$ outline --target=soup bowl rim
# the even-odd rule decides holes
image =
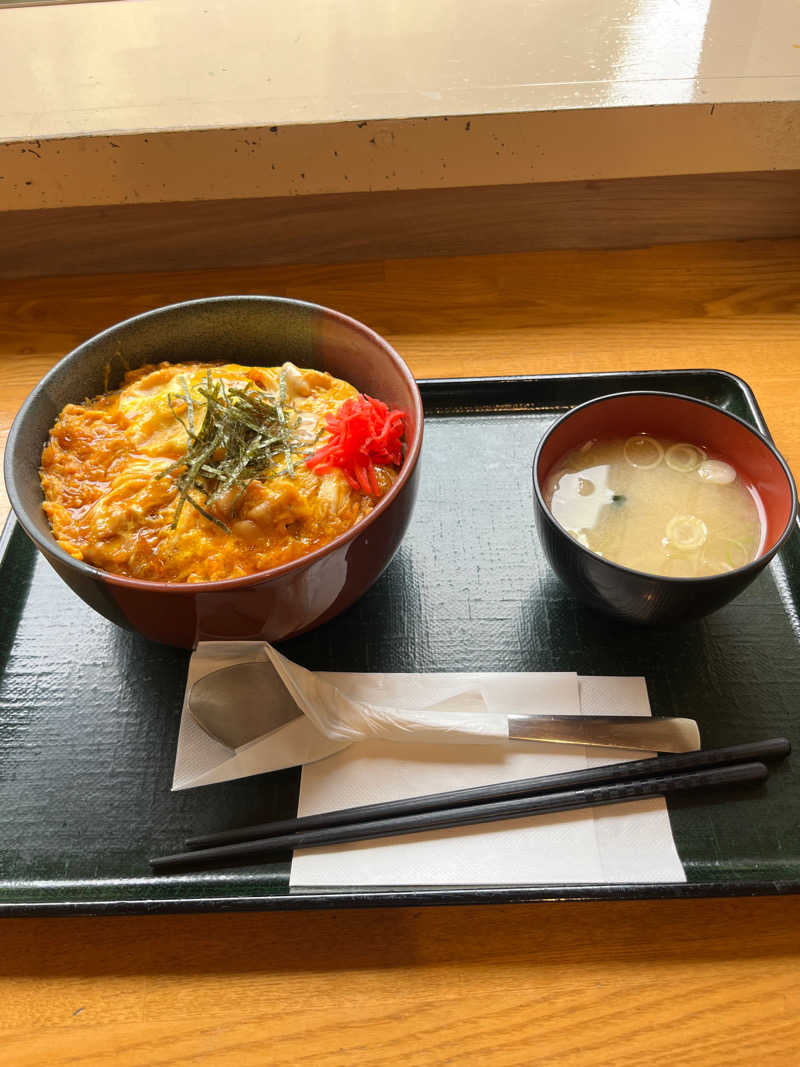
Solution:
[[[540,511],[550,526],[569,541],[571,547],[581,555],[624,575],[665,583],[679,587],[699,583],[710,585],[728,580],[734,575],[741,575],[753,570],[760,570],[779,551],[790,535],[798,517],[798,496],[794,478],[786,461],[772,441],[759,429],[739,416],[709,401],[669,391],[641,389],[643,390],[622,391],[593,398],[566,411],[548,427],[537,445],[532,464],[534,494]],[[559,426],[580,412],[592,406],[619,398],[656,397],[693,403],[705,407],[726,418],[737,422],[765,445],[783,472],[790,499],[790,510],[784,529],[771,547],[762,551],[753,559],[739,567],[712,575],[680,576],[662,575],[655,572],[639,570],[606,558],[583,545],[556,519],[544,498],[538,471],[541,453],[548,440]]]

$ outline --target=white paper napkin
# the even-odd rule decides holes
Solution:
[[[188,710],[188,697],[195,682],[213,672],[239,663],[262,662],[266,659],[264,645],[260,642],[206,642],[198,645],[190,660],[180,725],[172,788],[176,790],[212,784],[307,763],[320,759],[347,746],[347,741],[333,741],[321,734],[306,716],[299,715],[280,730],[232,751],[201,728]]]
[[[686,877],[676,851],[665,803],[659,798],[625,804],[514,820],[295,852],[289,881],[294,890],[356,886],[450,886],[640,882],[684,882]],[[425,746],[372,741],[357,743],[327,759],[303,769],[298,814],[303,815],[374,802],[564,771],[641,757],[641,753],[591,749],[592,756],[580,747],[522,742],[500,746]],[[580,678],[576,714],[650,715],[644,678]],[[516,675],[513,682],[519,707],[530,707],[524,681],[537,675]],[[483,687],[502,686],[503,675],[483,675]]]
[[[558,772],[642,757],[637,753],[550,744],[501,741],[497,723],[511,713],[650,715],[644,678],[578,678],[574,673],[368,674],[305,671],[263,644],[252,642],[213,642],[200,645],[191,657],[172,788],[183,789],[303,764],[298,814],[303,815],[357,805]],[[317,887],[494,885],[685,881],[663,800],[655,799],[632,803],[294,853],[290,885],[295,892]],[[303,713],[268,735],[233,750],[210,737],[188,712],[188,695],[195,682],[210,672],[239,663],[272,661],[291,690],[314,716],[331,699],[338,713],[320,722],[336,735],[366,721],[395,737],[398,722],[437,724],[449,714],[457,725],[455,739],[475,741],[475,732],[489,732],[493,743],[450,744],[376,740],[350,742],[342,736],[327,736]]]
[[[207,735],[188,712],[188,695],[196,681],[212,671],[240,663],[274,663],[302,703],[313,713],[333,698],[339,713],[323,723],[347,734],[354,722],[347,701],[379,711],[378,722],[393,734],[398,714],[417,723],[417,713],[434,708],[436,720],[450,713],[470,741],[476,723],[497,733],[492,723],[519,712],[561,715],[651,715],[642,678],[579,678],[573,673],[489,673],[369,674],[322,672],[312,675],[257,641],[201,643],[191,658],[179,734],[173,789],[186,789],[304,763],[298,814],[304,815],[376,802],[641,758],[641,753],[526,742],[479,744],[412,744],[384,739],[356,742],[324,735],[304,713],[273,732],[233,751]],[[502,886],[687,880],[675,849],[665,803],[659,799],[412,835],[295,853],[291,869],[291,889],[400,886]]]

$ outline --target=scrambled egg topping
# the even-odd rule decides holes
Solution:
[[[197,364],[150,365],[127,375],[122,389],[79,405],[67,405],[57,419],[42,455],[41,478],[45,499],[43,506],[59,545],[72,556],[109,572],[141,579],[172,582],[200,582],[245,576],[292,561],[322,546],[344,532],[373,508],[375,500],[353,489],[338,469],[319,476],[306,467],[304,456],[326,440],[325,415],[336,411],[345,400],[358,395],[353,385],[322,372],[283,364],[287,404],[299,418],[299,442],[309,442],[294,453],[291,473],[283,467],[235,487],[207,506],[219,525],[188,504],[180,509],[177,527],[173,527],[179,496],[175,473],[168,470],[184,456],[189,435],[174,412],[186,384],[193,400],[195,425],[201,426],[206,404],[198,389],[204,385],[207,372],[229,384],[250,382],[278,397],[281,367]],[[382,494],[397,476],[392,468],[377,467],[376,472]]]

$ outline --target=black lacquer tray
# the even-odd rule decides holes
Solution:
[[[289,893],[289,860],[236,870],[155,878],[148,865],[149,856],[174,850],[188,835],[295,814],[300,771],[296,769],[173,794],[170,785],[188,653],[150,643],[99,618],[61,583],[12,519],[2,536],[0,561],[0,914],[132,913],[501,902],[543,899],[603,899],[772,894],[800,891],[800,777],[789,761],[775,769],[764,787],[710,798],[670,800],[670,813],[677,846],[687,874],[687,884],[486,886]],[[591,613],[572,599],[546,566],[533,531],[530,464],[538,438],[557,413],[593,397],[626,389],[659,388],[715,402],[766,430],[753,395],[742,381],[721,371],[698,371],[420,382],[427,416],[420,494],[412,525],[393,563],[365,597],[336,621],[282,646],[287,655],[310,668],[364,671],[576,671],[582,674],[644,674],[655,715],[689,715],[699,721],[705,746],[783,735],[796,740],[800,706],[800,539],[796,530],[779,557],[738,600],[703,621],[665,630],[635,629]]]

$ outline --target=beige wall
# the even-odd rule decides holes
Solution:
[[[800,104],[687,105],[658,108],[631,108],[366,122],[267,129],[220,130],[77,138],[0,145],[0,210],[289,196],[309,194],[535,183],[664,175],[799,169],[800,165]]]
[[[277,0],[134,0],[123,2],[0,10],[0,210],[259,197],[797,168],[800,164],[800,20],[794,0],[537,0],[298,0],[288,8]]]

